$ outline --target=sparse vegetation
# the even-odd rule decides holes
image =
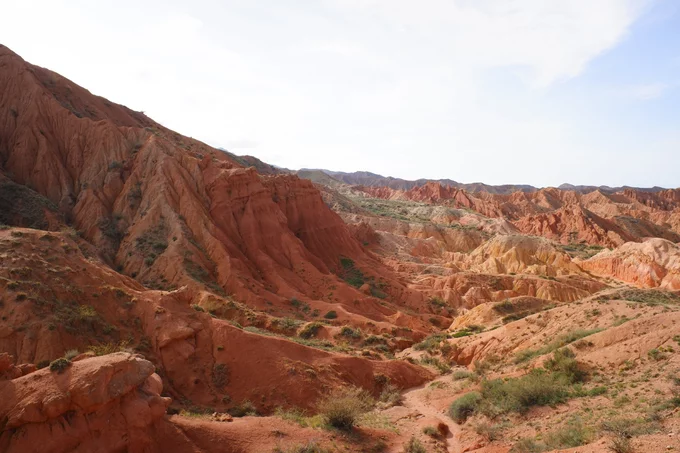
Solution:
[[[144,257],[144,261],[147,266],[151,266],[160,255],[164,253],[168,246],[167,238],[168,230],[165,220],[161,218],[160,222],[152,228],[146,231],[141,235],[135,239],[135,248]]]
[[[680,293],[661,290],[659,289],[640,289],[626,288],[612,294],[600,297],[598,300],[602,301],[617,300],[621,300],[640,303],[642,304],[654,306],[661,305],[680,305]]]
[[[89,305],[79,305],[73,301],[65,303],[59,301],[54,308],[54,316],[58,324],[62,326],[68,333],[75,334],[82,334],[90,332],[97,332],[110,333],[114,331],[114,327],[105,322],[93,306]]]
[[[549,432],[541,439],[535,439],[525,438],[515,443],[510,451],[512,453],[540,453],[548,451],[577,447],[584,445],[591,441],[593,437],[593,432],[584,426],[580,418],[572,418],[563,426],[555,430]]]
[[[325,423],[334,428],[346,431],[351,430],[355,425],[359,417],[373,408],[375,403],[368,393],[364,390],[354,387],[348,387],[335,390],[326,395],[319,403],[319,411],[323,417]]]
[[[276,447],[271,453],[330,453],[330,450],[322,447],[315,441],[309,441],[307,443],[290,447],[286,449],[282,449],[281,447]]]
[[[231,416],[236,417],[252,416],[257,415],[257,411],[255,407],[251,401],[247,400],[240,404],[232,407],[227,411]]]
[[[71,366],[71,361],[68,359],[64,357],[57,359],[52,362],[49,364],[49,368],[51,372],[55,372],[59,374],[63,373],[67,368]]]
[[[466,380],[464,379],[473,380],[477,380],[480,378],[477,374],[467,370],[457,370],[452,373],[452,379],[455,381]]]
[[[604,247],[597,245],[592,245],[585,243],[572,243],[565,245],[561,245],[562,250],[569,254],[573,258],[588,259],[595,255],[604,249]]]
[[[58,216],[58,207],[48,199],[37,192],[24,185],[17,184],[7,179],[0,183],[0,224],[32,228],[45,230],[50,226],[45,212]]]
[[[306,324],[299,332],[298,334],[301,338],[308,339],[316,336],[318,332],[323,326],[323,324],[316,322],[312,322]]]
[[[365,277],[362,271],[355,267],[355,263],[352,259],[345,257],[341,257],[340,260],[341,272],[340,277],[344,279],[348,284],[357,288],[361,287],[366,281]]]
[[[218,388],[222,388],[229,383],[229,370],[226,364],[220,363],[216,363],[213,367],[212,376],[212,380],[214,385]]]
[[[448,363],[444,362],[438,358],[428,355],[424,355],[420,360],[421,364],[432,366],[436,368],[441,374],[445,374],[451,371],[451,367]]]
[[[398,387],[388,382],[384,387],[381,392],[379,397],[379,401],[386,407],[396,406],[400,404],[402,400],[402,396],[401,391]]]
[[[337,317],[337,312],[333,310],[329,311],[324,315],[325,320],[326,319],[336,319]]]
[[[455,400],[451,405],[449,409],[449,415],[455,422],[461,424],[465,422],[469,416],[471,416],[478,408],[483,399],[481,394],[478,392],[470,392]]]
[[[582,382],[586,378],[586,373],[580,369],[579,365],[572,350],[568,348],[565,348],[555,351],[552,357],[545,361],[544,367],[548,370],[554,373],[556,377],[560,379],[564,378],[567,382],[572,383]]]
[[[447,306],[446,302],[441,298],[439,297],[432,297],[429,299],[429,303],[433,306],[439,308],[443,308]]]
[[[447,333],[437,333],[427,337],[422,341],[414,345],[414,349],[421,351],[424,350],[428,351],[431,353],[439,349],[440,347],[440,343],[447,338]]]
[[[129,341],[124,340],[117,343],[111,342],[95,345],[88,346],[88,351],[93,352],[96,356],[100,356],[119,352],[126,352],[131,351],[129,348]]]
[[[404,443],[404,448],[403,453],[427,453],[427,451],[421,442],[414,436],[405,444]]]
[[[655,348],[648,351],[648,357],[653,360],[655,361],[659,361],[663,360],[667,358],[667,354],[659,348]]]
[[[635,453],[631,442],[629,438],[620,436],[615,436],[612,440],[609,447],[612,452],[617,453]]]
[[[440,434],[439,433],[436,427],[432,426],[427,426],[422,429],[423,434],[427,435],[431,437],[436,437]]]
[[[483,423],[478,423],[475,427],[475,432],[483,437],[488,441],[491,442],[499,439],[502,432],[506,427],[507,425],[504,423],[491,424],[486,422],[481,422]]]
[[[492,417],[511,412],[526,413],[532,406],[540,406],[553,405],[564,402],[571,397],[585,394],[583,389],[573,389],[574,384],[581,382],[585,378],[585,374],[579,367],[570,349],[556,351],[552,357],[546,361],[544,369],[534,369],[523,376],[516,378],[484,380],[481,385],[481,392],[475,392],[469,393],[454,401],[450,408],[450,416],[459,423],[463,422],[471,415],[476,412]]]
[[[360,329],[354,329],[348,326],[343,326],[339,334],[340,336],[353,339],[358,339],[362,337],[362,333]]]
[[[285,318],[280,318],[273,321],[273,324],[282,330],[287,331],[291,331],[297,329],[302,323],[302,321],[287,317],[283,317]]]
[[[184,257],[183,262],[184,268],[192,279],[204,285],[213,292],[224,297],[226,294],[223,288],[218,285],[211,273],[202,266],[198,264],[193,260],[189,258],[189,252]],[[210,262],[210,264],[214,266],[214,263]]]
[[[453,339],[454,338],[459,338],[467,336],[470,336],[481,332],[485,329],[483,327],[475,325],[470,325],[465,328],[460,330],[459,330],[452,334]]]
[[[515,356],[515,363],[520,363],[525,362],[533,358],[550,353],[562,347],[581,339],[599,332],[603,329],[597,329],[587,330],[579,329],[562,335],[542,348],[535,350],[526,350],[522,351]]]

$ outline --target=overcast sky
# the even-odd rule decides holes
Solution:
[[[0,41],[32,63],[50,68],[99,95],[144,113],[173,130],[239,154],[249,154],[276,165],[291,168],[323,168],[345,171],[365,170],[403,178],[450,178],[461,182],[520,183],[547,186],[564,183],[680,187],[680,2],[676,0],[328,0],[58,1],[3,0]]]

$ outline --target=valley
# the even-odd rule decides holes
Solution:
[[[27,62],[5,46],[0,50],[0,452],[277,452],[281,453],[378,452],[410,453],[655,452],[680,451],[680,189],[462,185],[453,181],[390,181],[369,173],[356,182],[350,175],[318,170],[284,170],[249,156],[238,156],[172,131],[143,114],[93,94],[56,73]]]

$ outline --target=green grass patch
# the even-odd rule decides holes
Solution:
[[[604,329],[596,329],[588,330],[578,329],[562,335],[556,338],[556,339],[540,349],[532,350],[525,350],[516,354],[515,359],[515,363],[522,363],[528,361],[533,358],[550,353],[560,348],[578,340],[602,331]]]

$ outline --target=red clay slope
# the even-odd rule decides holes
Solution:
[[[406,290],[405,285],[362,248],[339,217],[324,204],[318,191],[310,182],[289,175],[265,176],[241,167],[225,153],[168,130],[143,115],[96,96],[51,71],[28,64],[5,47],[0,47],[0,154],[3,164],[2,170],[17,183],[34,189],[59,207],[66,220],[87,240],[96,245],[102,257],[113,267],[151,287],[169,289],[185,285],[223,291],[258,309],[274,307],[274,314],[285,315],[287,300],[293,297],[314,300],[322,298],[327,287],[336,286],[334,302],[349,306],[365,296],[336,277],[341,257],[349,258],[376,280],[381,280],[392,301],[424,302],[419,294]]]

